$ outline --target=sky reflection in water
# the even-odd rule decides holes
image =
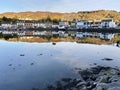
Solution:
[[[68,42],[62,42],[55,44],[57,45],[52,45],[52,43],[32,43],[14,42],[0,41],[0,90],[31,90],[32,87],[44,88],[47,84],[52,83],[56,82],[55,81],[65,77],[76,77],[79,75],[75,72],[75,68],[87,68],[92,66],[90,65],[95,66],[92,64],[96,63],[98,65],[112,66],[114,67],[116,66],[120,68],[120,58],[119,56],[120,52],[120,48],[116,47],[112,45],[100,45],[84,44],[80,44]],[[104,58],[109,58],[114,59],[111,61],[105,61],[101,60]],[[24,54],[26,56],[20,56],[20,54]]]

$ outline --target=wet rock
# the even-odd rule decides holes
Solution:
[[[72,87],[71,90],[78,90],[78,88]],[[63,90],[64,90],[64,89],[63,88]]]
[[[99,67],[94,67],[89,70],[94,74],[99,74],[102,69],[102,67],[98,66]]]
[[[100,76],[98,82],[103,83],[111,83],[109,81],[110,77],[105,75],[104,76]]]
[[[120,71],[120,70],[113,68],[109,70],[109,73],[112,75],[119,75]]]
[[[88,70],[84,70],[79,72],[82,78],[86,81],[88,78],[89,80],[89,78],[92,74],[92,72]]]
[[[97,63],[93,63],[93,65],[97,65]]]
[[[107,90],[108,89],[108,85],[105,83],[99,83],[98,85],[97,83],[96,90]]]
[[[109,88],[120,87],[120,82],[113,82],[109,84],[108,85]]]
[[[70,89],[71,87],[75,87],[76,86],[78,82],[77,83],[76,79],[73,79],[72,81],[65,85],[64,84],[64,89],[67,90],[65,89]]]
[[[20,56],[26,56],[24,54],[20,54]]]
[[[85,85],[86,87],[87,83],[85,81],[84,82],[80,82],[75,86],[78,87]]]
[[[84,80],[80,77],[76,79],[75,80],[76,83],[84,82]]]
[[[87,90],[91,90],[95,88],[97,84],[93,82],[92,83],[90,82],[87,86]]]
[[[116,75],[112,75],[110,79],[108,80],[111,82],[115,82],[119,81],[120,83],[120,76]]]
[[[56,45],[55,41],[54,43],[53,41],[52,45]]]
[[[111,87],[113,88],[109,88],[108,90],[120,90],[120,87]]]
[[[105,58],[101,60],[111,61],[114,59],[109,58]]]
[[[32,65],[34,65],[34,63],[29,64]]]
[[[84,85],[80,86],[82,87],[78,87],[78,90],[88,90],[86,86]]]
[[[37,56],[42,56],[44,54],[40,54]]]
[[[56,90],[56,88],[54,86],[50,85],[46,87],[48,88],[46,89],[51,90]]]
[[[73,79],[69,78],[62,78],[62,81],[67,82],[69,82]]]
[[[60,81],[57,81],[56,87],[57,85],[56,90],[62,90],[63,88],[63,87]]]
[[[15,68],[12,69],[15,70]]]
[[[83,70],[81,68],[77,68],[76,66],[75,70]]]
[[[98,76],[96,75],[92,75],[91,77],[90,75],[90,80],[95,81],[96,80]]]
[[[7,65],[10,66],[12,66],[12,64]]]
[[[32,88],[32,90],[40,90],[37,88]]]
[[[72,79],[66,78],[62,79],[67,82],[65,83],[67,84],[63,85],[59,83],[57,84],[55,88],[54,88],[50,90],[120,90],[120,70],[114,68],[108,67],[96,66],[98,67],[93,67],[89,69],[83,70],[79,70],[80,77],[76,79]]]
[[[118,47],[120,46],[120,41],[117,41],[116,44],[117,48]]]

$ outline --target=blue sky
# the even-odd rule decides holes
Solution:
[[[89,11],[94,10],[99,10],[103,9],[108,10],[113,10],[120,11],[120,0],[1,0],[0,7],[0,13],[7,12],[17,12],[32,11],[45,11],[60,12],[72,12],[83,11],[87,10],[87,11],[91,10]]]

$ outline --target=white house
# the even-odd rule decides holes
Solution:
[[[56,29],[60,26],[58,25],[52,25],[53,30],[54,29]]]
[[[92,28],[94,26],[94,22],[92,21],[87,21],[86,29],[87,28]]]
[[[6,29],[11,28],[12,24],[8,23],[4,23],[6,24],[1,24],[1,27]]]
[[[46,26],[44,27],[48,28],[52,28],[53,23],[49,22],[47,22],[43,24]]]
[[[2,31],[3,34],[18,34],[18,32],[16,31]]]
[[[17,29],[19,27],[15,24],[12,24],[11,27],[11,29]]]
[[[62,31],[58,31],[60,37],[64,37],[64,33],[66,32]]]
[[[18,28],[21,29],[25,28],[24,25],[25,25],[25,21],[18,21],[17,24]]]
[[[41,25],[41,23],[39,22],[34,22],[33,25],[34,28],[39,28]]]
[[[92,28],[101,28],[101,21],[94,21],[91,25]]]
[[[59,33],[60,32],[52,31],[52,35],[58,35]]]
[[[42,28],[46,28],[46,25],[44,23],[40,23],[40,27]]]
[[[101,23],[101,28],[115,28],[117,26],[115,22],[114,23],[113,19],[109,19],[111,20],[102,20]]]
[[[76,38],[83,38],[84,36],[83,37],[83,32],[77,32],[76,34]]]
[[[120,29],[120,23],[117,23],[116,28],[115,26],[116,29]]]
[[[39,31],[35,31],[34,30],[33,35],[37,36],[41,35],[41,32]]]
[[[76,22],[71,22],[70,24],[70,28],[76,28]]]
[[[5,29],[17,29],[17,25],[15,24],[7,23],[3,23],[5,24],[1,24],[1,27]]]
[[[110,33],[106,34],[105,35],[104,39],[108,40],[112,40],[113,39],[115,35],[113,34],[108,34]]]
[[[77,29],[90,28],[100,28],[101,26],[101,21],[91,21],[83,20],[79,20],[81,21],[77,21],[76,27]]]
[[[89,21],[83,20],[79,20],[81,21],[77,21],[76,26],[77,29],[81,29],[86,28],[88,27],[87,22]]]
[[[19,26],[24,26],[25,21],[18,21],[17,24]]]
[[[43,36],[44,34],[45,36],[47,31],[41,31],[40,34],[41,35]]]
[[[100,33],[99,36],[100,34],[100,39],[111,40],[115,37],[115,34],[112,34],[108,33],[104,34]]]
[[[19,31],[18,34],[20,36],[25,36],[25,31]]]
[[[64,38],[68,37],[68,33],[67,33],[64,31],[58,31],[60,37]]]
[[[59,27],[57,28],[61,29],[65,29],[71,26],[69,24],[67,21],[60,21],[59,23]]]

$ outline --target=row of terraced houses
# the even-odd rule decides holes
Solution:
[[[35,29],[40,28],[51,28],[56,29],[54,28],[60,29],[64,29],[68,28],[73,29],[80,29],[87,28],[85,29],[90,28],[114,28],[118,29],[120,28],[120,24],[115,22],[113,19],[110,19],[106,20],[102,20],[96,21],[98,20],[94,21],[84,20],[80,20],[76,21],[78,20],[72,22],[62,21],[61,21],[58,23],[46,22],[44,23],[36,21],[29,21],[21,20],[16,23],[17,24],[7,23],[2,23],[0,27],[0,29],[9,29],[13,30],[18,29],[22,29],[37,28]]]

